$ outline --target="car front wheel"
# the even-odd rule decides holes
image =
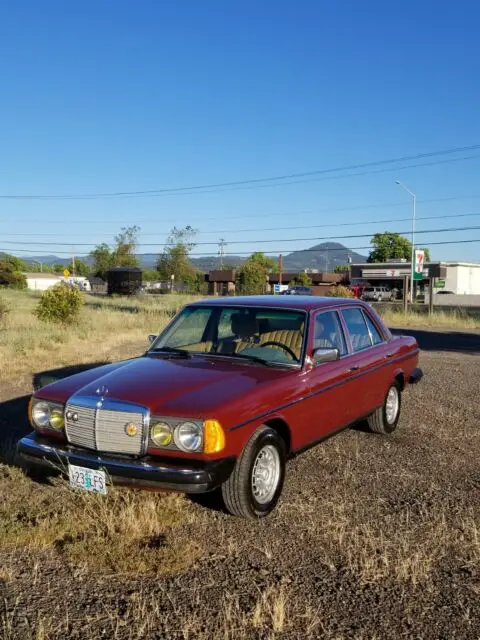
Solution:
[[[266,516],[275,508],[282,490],[285,475],[286,453],[285,442],[276,431],[263,425],[257,429],[248,442],[237,460],[232,473],[226,482],[222,486],[222,495],[226,508],[231,514],[245,518],[254,519]]]
[[[382,406],[376,410],[367,420],[370,430],[375,433],[384,434],[391,434],[396,428],[400,417],[401,405],[401,394],[399,384],[393,383],[389,388]]]

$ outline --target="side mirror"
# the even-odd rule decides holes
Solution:
[[[340,358],[340,354],[339,349],[335,348],[319,348],[314,351],[313,356],[313,365],[316,366],[323,363],[328,362],[336,361]]]
[[[151,345],[156,339],[158,335],[152,334],[151,333],[148,337],[148,340]]]

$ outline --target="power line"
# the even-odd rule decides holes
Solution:
[[[193,218],[193,220],[205,221],[230,220],[252,218],[258,219],[272,217],[276,218],[289,216],[292,217],[302,214],[315,215],[354,211],[370,209],[393,207],[405,207],[405,201],[400,202],[380,203],[374,203],[359,205],[355,205],[348,207],[339,207],[289,212],[257,213],[253,214],[242,214],[230,216],[223,215],[219,217],[206,217],[200,213],[200,218]],[[152,222],[151,218],[145,218],[122,220],[116,219],[110,221],[102,220],[98,220],[88,221],[88,226],[107,224],[124,225],[139,224],[145,222]],[[470,196],[452,196],[441,198],[436,198],[417,200],[418,204],[446,202],[451,201],[480,199],[480,195],[474,195]],[[59,222],[65,223],[65,218],[59,219],[52,219],[46,220],[42,218],[41,225],[52,224],[58,225]],[[199,231],[200,234],[225,233],[238,230],[215,230],[209,231]],[[68,219],[68,225],[77,224],[86,225],[85,220]],[[165,223],[173,223],[178,224],[178,218],[172,218],[161,221]],[[362,223],[338,223],[341,224],[364,224]],[[30,234],[33,235],[43,235],[41,234]],[[170,233],[167,230],[165,234]]]
[[[263,254],[276,255],[294,253],[307,253],[318,252],[319,249],[310,248],[306,249],[290,249],[264,250]],[[480,243],[480,238],[475,239],[457,240],[429,242],[424,243],[429,246],[438,246],[458,244],[463,244]],[[341,251],[346,251],[348,252],[364,250],[372,250],[372,245],[357,247],[347,247],[329,248],[330,252]],[[225,254],[225,258],[236,256],[250,256],[252,252],[239,251],[233,254]],[[210,253],[199,253],[193,252],[189,254],[192,257],[205,257],[214,258],[215,256]],[[32,254],[32,250],[22,249],[12,249],[17,253],[25,253]],[[65,255],[71,257],[71,252],[59,251],[55,251],[57,256]],[[138,258],[152,253],[135,253]],[[36,250],[35,255],[38,253],[47,253],[47,250]],[[0,249],[0,252],[7,252],[13,250],[11,249]]]
[[[344,227],[357,226],[371,224],[390,224],[398,222],[411,221],[411,216],[403,218],[392,218],[375,220],[352,222],[340,222],[317,225],[296,226],[261,228],[218,230],[203,232],[199,231],[198,233],[206,234],[255,232],[278,231],[325,228],[334,227]],[[480,216],[480,210],[479,212],[461,213],[443,215],[423,216],[417,216],[415,220],[445,219],[450,218],[473,217]],[[9,233],[8,236],[23,237],[28,237],[32,236],[37,237],[58,237],[56,233],[39,234],[31,232],[32,233]],[[148,236],[163,236],[170,232],[156,233],[144,232]],[[82,234],[75,234],[75,237],[82,237]]]
[[[314,237],[300,238],[248,239],[229,242],[229,245],[250,244],[262,244],[276,242],[298,242],[315,241],[319,240],[323,241],[345,239],[364,238],[371,237],[373,233],[365,234],[354,234]],[[431,233],[442,233],[447,232],[470,231],[480,229],[480,225],[475,226],[455,227],[435,229],[416,230],[418,234]],[[63,241],[51,242],[13,241],[3,240],[4,244],[30,245],[39,246],[57,246],[65,244]],[[169,243],[148,243],[142,242],[138,244],[144,247],[164,247],[169,246]],[[218,242],[198,242],[194,246],[218,246]],[[75,247],[92,247],[94,243],[75,243]],[[412,232],[408,230],[406,231],[393,232],[401,235],[408,235]]]
[[[219,189],[229,187],[241,187],[257,185],[265,185],[269,183],[278,183],[285,184],[285,181],[316,176],[321,176],[355,170],[364,169],[390,164],[395,164],[445,155],[449,155],[462,152],[472,151],[480,149],[480,143],[463,147],[452,148],[425,153],[354,164],[318,170],[259,178],[202,184],[182,187],[175,187],[143,190],[77,194],[38,194],[34,195],[16,194],[1,194],[0,199],[25,200],[58,200],[133,197],[164,195],[193,192],[200,192],[210,189]],[[401,168],[412,168],[412,166],[396,167],[395,171]],[[348,177],[355,175],[366,175],[364,174],[348,174]],[[470,156],[462,159],[474,158],[479,156]],[[424,164],[419,166],[428,166]]]

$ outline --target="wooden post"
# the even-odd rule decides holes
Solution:
[[[429,316],[431,317],[433,313],[433,277],[430,277],[429,280]]]
[[[404,275],[403,300],[403,305],[404,313],[407,313],[408,307],[409,278],[409,276],[408,275]]]

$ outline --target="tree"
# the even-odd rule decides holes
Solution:
[[[334,273],[343,273],[349,271],[350,268],[349,265],[336,265],[334,269]]]
[[[155,282],[157,281],[159,276],[157,271],[152,269],[142,269],[142,281],[145,282]]]
[[[237,286],[240,293],[247,295],[253,295],[265,292],[266,285],[267,273],[277,266],[276,261],[272,258],[266,256],[261,252],[255,252],[246,260],[237,274]]]
[[[94,271],[95,275],[106,280],[106,272],[115,266],[115,256],[114,252],[110,250],[109,246],[105,243],[96,246],[94,250],[90,254],[91,257],[94,263]]]
[[[26,271],[26,263],[19,258],[10,254],[2,253],[0,256],[0,264],[3,269],[9,269],[12,271]]]
[[[71,262],[67,267],[71,274],[78,276],[85,276],[89,275],[92,271],[92,267],[87,263],[79,259],[75,259],[75,267]]]
[[[159,279],[170,281],[172,274],[174,277],[174,282],[181,282],[189,284],[193,287],[196,281],[197,269],[190,263],[189,254],[195,245],[194,241],[197,231],[189,225],[184,228],[173,227],[167,240],[164,251],[157,261],[156,267]]]
[[[274,258],[267,256],[262,252],[255,252],[247,259],[268,271],[278,271],[279,266],[278,264],[278,260]]]
[[[115,245],[111,250],[108,244],[104,243],[97,245],[90,255],[94,262],[94,274],[104,279],[106,278],[106,272],[113,267],[133,267],[138,266],[138,259],[135,253],[138,242],[138,236],[140,229],[137,225],[130,227],[123,227],[120,232],[115,238]]]
[[[23,272],[27,266],[18,257],[7,254],[2,254],[0,257],[0,287],[5,287],[23,289],[27,287],[27,284],[25,276]]]
[[[410,262],[411,258],[412,244],[408,239],[395,232],[376,233],[372,238],[371,242],[373,249],[370,253],[367,259],[368,263],[386,262],[398,259],[404,259]],[[428,249],[424,249],[425,253],[425,260],[429,261],[430,257]]]
[[[138,242],[138,235],[141,228],[135,225],[131,227],[123,227],[120,233],[115,237],[116,247],[114,250],[115,258],[115,266],[134,267],[138,267],[138,259],[135,253]]]
[[[312,285],[312,281],[307,272],[299,272],[295,278],[294,283],[301,286],[310,286]]]

